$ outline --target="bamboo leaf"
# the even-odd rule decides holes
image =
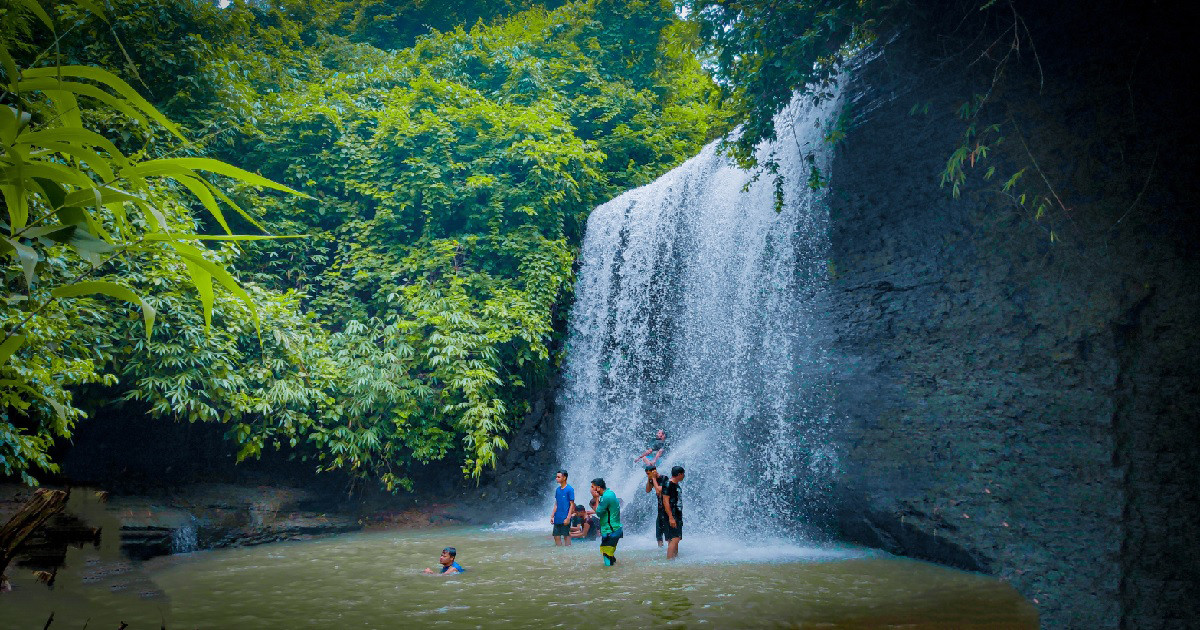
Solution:
[[[18,133],[19,125],[19,114],[17,110],[10,106],[0,107],[0,141],[6,145],[10,145],[14,143]]]
[[[16,352],[24,342],[26,338],[24,335],[12,335],[0,344],[0,365],[5,364],[12,354]]]
[[[204,318],[206,333],[211,327],[211,318],[215,300],[212,283],[212,275],[190,260],[185,259],[185,264],[195,286],[202,305],[202,310]]]
[[[82,96],[86,96],[100,101],[119,111],[126,116],[149,126],[151,122],[151,118],[132,107],[125,100],[118,98],[94,85],[80,82],[60,80],[52,78],[24,79],[16,84],[15,89],[22,91],[40,91],[48,93],[56,91],[67,91]]]
[[[144,203],[145,199],[141,197],[119,189],[107,186],[100,186],[74,191],[66,195],[62,202],[61,206],[100,205],[108,205],[123,202]]]
[[[101,19],[107,21],[103,6],[94,2],[91,0],[74,0],[75,4],[91,12]]]
[[[1013,174],[1006,182],[1002,189],[1005,193],[1006,192],[1013,188],[1023,175],[1025,172],[1026,168],[1022,168],[1022,169]]]
[[[35,15],[48,28],[53,32],[55,29],[53,21],[36,0],[15,0],[27,10]]]
[[[269,231],[260,222],[245,211],[227,195],[217,187],[206,180],[201,179],[217,197],[233,208],[236,212],[253,225],[264,232]]]
[[[18,76],[15,62],[8,51],[7,47],[0,41],[0,69],[4,69],[8,82],[15,82]]]
[[[61,142],[76,143],[82,146],[91,146],[98,147],[108,153],[111,161],[115,162],[121,167],[127,166],[127,159],[112,142],[100,134],[86,129],[78,128],[63,127],[38,131],[21,135],[19,139],[21,144],[33,146],[46,142]]]
[[[62,224],[88,226],[88,214],[81,208],[73,206],[65,206],[56,210],[55,213]]]
[[[98,238],[87,230],[81,229],[76,226],[75,230],[71,233],[67,243],[82,256],[94,265],[100,264],[99,255],[113,252],[117,248],[105,239]]]
[[[67,183],[82,188],[93,186],[93,181],[81,172],[74,168],[47,162],[28,162],[18,165],[13,165],[0,170],[0,177],[16,182],[18,178],[30,178],[39,177],[59,182]]]
[[[23,178],[19,177],[7,180],[12,183],[0,184],[0,194],[4,195],[8,218],[10,233],[24,228],[28,219],[28,201]],[[4,177],[0,177],[0,182],[6,181]]]
[[[42,90],[51,101],[59,120],[63,125],[62,129],[73,129],[78,130],[83,128],[81,111],[74,94],[69,91],[61,90]]]
[[[74,231],[78,227],[74,225],[59,225],[54,225],[34,227],[24,230],[21,235],[24,238],[31,239],[43,237],[62,242],[69,238],[69,232]]]
[[[111,72],[96,67],[72,65],[25,70],[24,76],[33,79],[44,77],[51,77],[68,76],[86,79],[100,83],[112,89],[140,110],[147,116],[157,122],[180,139],[186,141],[178,127],[171,122],[126,82]]]
[[[122,176],[140,176],[185,174],[191,176],[196,176],[192,171],[198,170],[212,172],[239,180],[251,185],[275,189],[306,198],[310,197],[285,185],[277,183],[262,176],[214,159],[192,157],[190,158],[163,158],[147,161],[125,169],[128,173],[123,172]]]
[[[147,339],[150,339],[156,315],[155,309],[129,288],[112,282],[102,281],[86,281],[55,288],[51,292],[56,298],[77,297],[86,295],[101,294],[123,300],[140,306],[144,317]]]
[[[227,223],[221,210],[209,188],[204,185],[200,179],[193,177],[180,176],[174,176],[174,179],[189,189],[200,201],[227,234],[232,234],[232,231]]]
[[[87,148],[75,146],[62,142],[47,141],[40,145],[44,148],[66,156],[74,157],[81,165],[86,164],[104,180],[109,181],[114,179],[115,175],[108,161],[95,152]]]
[[[51,207],[56,208],[61,207],[66,196],[67,192],[56,180],[43,177],[33,177],[32,182],[40,191],[44,199],[48,202]]]
[[[208,273],[222,285],[244,303],[250,311],[257,330],[261,335],[261,320],[253,301],[227,270],[203,257],[202,252],[194,246],[176,241],[169,243],[181,257],[195,264]]]
[[[156,232],[143,235],[142,240],[153,241],[179,242],[192,240],[211,241],[248,241],[307,238],[307,235],[247,235],[239,234],[217,235],[206,235],[182,233],[160,233]]]
[[[34,280],[36,276],[36,266],[39,259],[37,251],[25,245],[14,239],[6,237],[2,239],[13,249],[15,255],[22,268],[27,283],[27,287],[32,288],[34,284]]]

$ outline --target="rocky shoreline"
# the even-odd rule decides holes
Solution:
[[[457,502],[423,503],[420,498],[409,497],[385,503],[377,501],[348,503],[302,488],[270,485],[250,486],[224,483],[198,484],[142,495],[117,495],[89,488],[72,488],[66,510],[53,517],[27,540],[9,571],[55,572],[63,563],[69,548],[91,547],[117,549],[125,564],[162,556],[213,549],[250,546],[283,541],[297,541],[358,531],[418,528],[481,522]],[[34,488],[5,484],[0,487],[0,522],[8,519],[33,494]]]

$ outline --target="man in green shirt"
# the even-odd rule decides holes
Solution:
[[[595,510],[595,514],[600,523],[600,531],[601,535],[600,548],[606,566],[612,566],[616,563],[615,550],[619,540],[623,535],[622,525],[620,519],[620,507],[618,499],[613,491],[606,488],[606,484],[603,478],[597,478],[591,481],[591,490],[594,495],[600,495]]]

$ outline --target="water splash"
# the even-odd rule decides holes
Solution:
[[[170,537],[170,552],[173,554],[190,553],[199,550],[198,539],[198,529],[195,517],[191,517],[185,522],[181,524],[176,528],[171,530]]]
[[[715,144],[653,183],[627,193],[597,208],[589,218],[571,320],[565,381],[560,400],[559,460],[568,466],[579,495],[586,499],[587,480],[601,475],[624,501],[624,520],[652,528],[653,501],[644,495],[645,474],[634,458],[643,451],[655,427],[667,430],[669,448],[659,464],[660,472],[678,463],[686,467],[685,521],[690,532],[730,535],[777,535],[812,515],[838,465],[831,443],[831,403],[824,328],[817,316],[828,282],[829,247],[826,190],[806,187],[814,168],[827,174],[831,148],[824,138],[841,103],[835,96],[815,105],[798,99],[777,117],[778,140],[759,147],[759,162],[776,161],[785,184],[782,210],[777,213],[774,177],[742,171],[717,152]]]

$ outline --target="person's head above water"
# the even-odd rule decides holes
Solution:
[[[561,486],[566,484],[568,478],[568,474],[565,469],[561,469],[556,472],[555,478],[557,483]]]
[[[599,489],[602,493],[606,488],[606,484],[604,478],[596,478],[591,481],[591,485],[595,488]]]
[[[681,466],[677,465],[672,467],[671,472],[671,477],[672,481],[678,481],[683,479],[685,474],[685,469]]]
[[[666,434],[664,430],[660,428],[656,430],[656,438],[661,440],[666,438]]]
[[[657,470],[655,465],[652,464],[645,466],[645,472],[648,477],[655,477],[657,474]]]
[[[585,509],[583,505],[581,504],[577,504],[576,503],[575,508],[577,514],[582,515],[585,513]]]
[[[444,566],[448,566],[455,562],[456,554],[456,549],[453,547],[447,547],[442,550],[439,560],[439,563]]]

